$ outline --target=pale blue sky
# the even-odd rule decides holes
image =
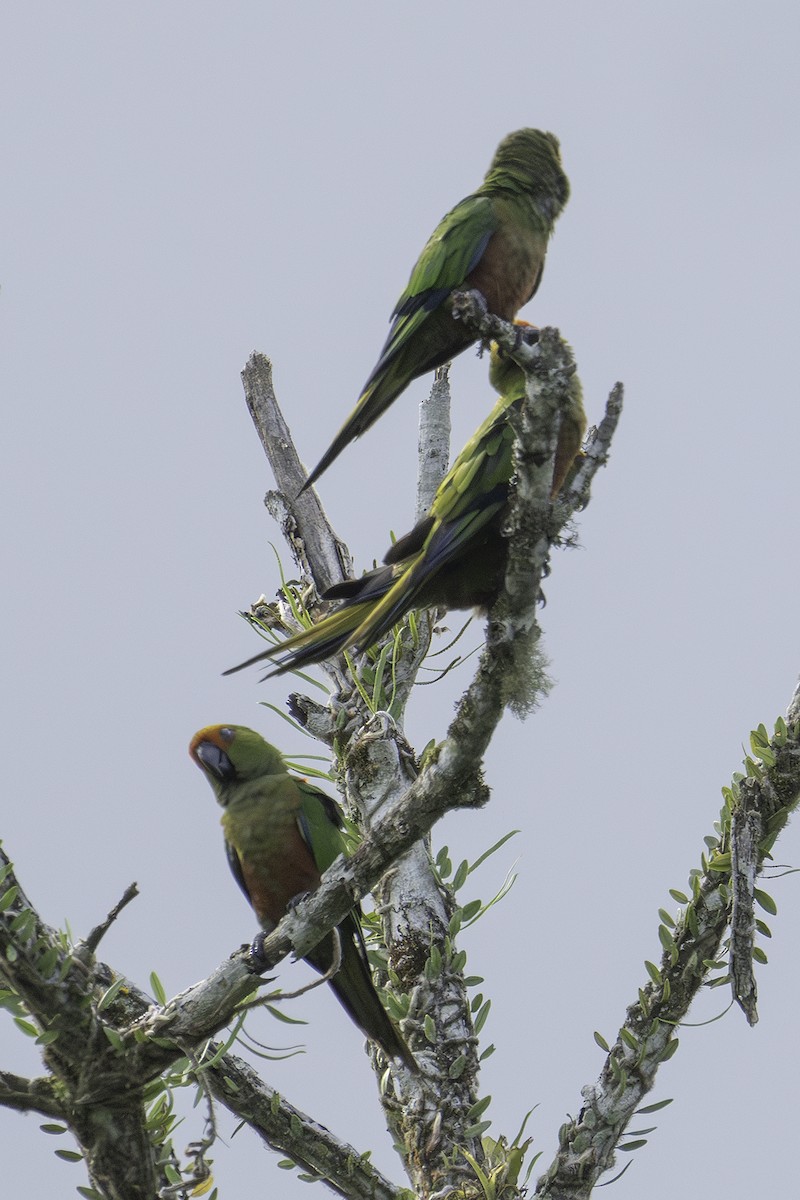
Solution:
[[[2,444],[6,796],[1,835],[43,917],[85,935],[135,878],[143,892],[103,943],[106,960],[142,984],[155,968],[171,993],[202,977],[256,928],[226,868],[212,795],[185,753],[192,732],[215,720],[253,724],[291,754],[311,750],[257,702],[282,704],[289,686],[218,673],[256,648],[236,610],[279,584],[269,541],[279,538],[260,502],[271,481],[242,399],[238,372],[254,347],[273,356],[278,393],[306,463],[314,464],[354,402],[383,342],[388,316],[420,248],[442,214],[480,181],[500,136],[524,124],[554,130],[574,189],[528,319],[558,326],[574,346],[592,421],[616,378],[625,380],[628,401],[611,460],[579,525],[582,549],[557,555],[541,620],[557,689],[531,721],[505,720],[486,763],[494,801],[484,813],[451,817],[435,836],[460,859],[514,826],[522,832],[477,878],[484,899],[519,855],[515,892],[462,941],[495,1004],[484,1036],[498,1046],[483,1073],[496,1135],[513,1135],[526,1109],[539,1104],[529,1129],[549,1162],[559,1125],[602,1065],[592,1030],[612,1038],[657,949],[657,911],[696,863],[750,728],[784,710],[798,670],[796,327],[798,323],[798,7],[790,3],[558,4],[266,4],[20,4],[0,17],[2,288]],[[613,1195],[665,1200],[701,1184],[707,1198],[783,1193],[796,1176],[788,1110],[796,1101],[799,886],[792,876],[771,887],[780,909],[759,981],[761,1023],[750,1031],[738,1011],[704,1029],[687,1029],[652,1098],[676,1097]],[[268,1069],[268,1081],[400,1180],[356,1031],[322,989],[302,1002],[308,1053]],[[361,569],[411,522],[419,383],[323,477],[320,495]],[[7,1195],[70,1195],[83,1170],[57,1161],[35,1118],[0,1111]],[[221,1196],[253,1195],[253,1174],[286,1199],[310,1195],[244,1132],[215,1155]],[[454,368],[454,448],[461,446],[492,403],[484,363],[465,353]],[[444,730],[468,671],[414,699],[407,729],[418,747]],[[37,1072],[36,1058],[8,1022],[0,1025],[0,1068]],[[715,1015],[727,1001],[718,991],[696,1006],[693,1022]],[[800,860],[796,827],[778,843],[779,861]],[[289,1040],[265,1015],[251,1026],[267,1042]],[[200,1132],[195,1118],[178,1132],[180,1146]],[[286,964],[280,977],[295,984],[306,968]]]

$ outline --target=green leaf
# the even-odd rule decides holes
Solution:
[[[54,1151],[55,1155],[64,1160],[70,1162],[81,1162],[83,1159],[83,1155],[77,1152],[64,1149],[58,1149]]]
[[[482,1062],[492,1055],[495,1051],[496,1047],[494,1044],[490,1044],[479,1056],[478,1062]]]
[[[150,983],[154,997],[159,1005],[164,1006],[167,1002],[168,997],[161,981],[156,972],[153,970],[150,974]]]
[[[661,924],[658,929],[658,933],[659,939],[664,949],[670,952],[677,950],[676,944],[672,935],[665,925]]]
[[[473,1121],[477,1121],[485,1113],[491,1102],[492,1097],[489,1095],[484,1097],[471,1106],[466,1116]]]
[[[125,985],[125,981],[124,977],[119,977],[107,990],[100,999],[97,1006],[97,1011],[101,1012],[111,1004]]]
[[[665,1047],[660,1059],[661,1062],[666,1062],[676,1053],[680,1043],[679,1038],[673,1038]]]
[[[610,1048],[605,1038],[596,1030],[593,1035],[596,1044],[606,1053],[610,1052]]]
[[[64,1125],[56,1123],[46,1123],[40,1124],[39,1128],[45,1133],[55,1135],[60,1135],[67,1132],[68,1127]]]
[[[442,963],[441,954],[437,946],[431,946],[430,954],[424,969],[426,978],[430,981],[434,980],[440,975]]]
[[[660,985],[662,979],[661,972],[655,964],[647,960],[644,963],[647,973],[654,984]]]
[[[428,1013],[425,1014],[423,1025],[423,1031],[427,1041],[433,1045],[436,1041],[436,1026],[432,1016]]]
[[[20,1030],[28,1036],[36,1039],[39,1035],[39,1030],[36,1026],[20,1017],[15,1017],[14,1022]]]
[[[768,960],[767,956],[763,949],[757,946],[753,946],[752,955],[753,960],[761,964],[766,964]]]
[[[762,890],[756,888],[754,891],[754,898],[761,908],[771,915],[777,915],[777,906],[772,897]]]
[[[465,950],[460,950],[451,957],[450,968],[452,972],[457,973],[462,972],[467,960],[467,955]]]
[[[637,1052],[639,1048],[639,1041],[631,1031],[624,1027],[620,1028],[620,1038],[629,1048]]]
[[[469,873],[469,864],[466,860],[462,860],[457,869],[451,885],[453,891],[457,892],[464,883]]]
[[[46,980],[51,976],[56,966],[58,959],[58,951],[55,947],[51,947],[44,952],[38,960],[36,964],[37,971],[42,978]]]
[[[689,904],[689,897],[681,891],[677,889],[669,889],[670,896],[679,904]]]
[[[448,934],[450,938],[455,938],[461,930],[463,915],[463,909],[457,908],[454,912],[448,924]]]
[[[18,885],[14,885],[6,891],[0,899],[0,912],[6,911],[14,902],[16,900],[19,893],[19,889]]]
[[[672,1098],[666,1099],[638,1109],[636,1111],[637,1114],[649,1114],[657,1111],[667,1106],[673,1102]]]
[[[481,866],[484,862],[510,839],[518,834],[519,830],[514,829],[507,833],[492,846],[476,859],[469,869],[469,873],[473,872]]]
[[[123,1051],[123,1041],[117,1030],[109,1026],[104,1025],[101,1026],[106,1037],[109,1042],[116,1051]]]
[[[480,1034],[488,1017],[491,1006],[491,1000],[487,1000],[483,1005],[477,1015],[474,1022],[474,1031],[476,1035]]]
[[[461,1149],[461,1153],[468,1162],[479,1182],[482,1191],[486,1200],[495,1200],[496,1193],[496,1189],[481,1167],[472,1155],[464,1149]]]
[[[463,1054],[457,1057],[451,1065],[448,1071],[448,1076],[452,1079],[458,1079],[463,1073],[467,1065],[467,1056]]]
[[[302,1025],[309,1024],[307,1020],[293,1017],[282,1011],[278,1008],[269,1004],[265,1004],[264,1006],[276,1020],[292,1025]]]
[[[36,919],[32,909],[24,909],[15,915],[10,924],[11,931],[19,936],[19,940],[26,941],[31,937],[34,931]]]
[[[479,1137],[491,1127],[491,1120],[488,1120],[476,1123],[469,1126],[464,1130],[463,1135],[464,1139],[473,1139]]]
[[[620,1145],[617,1147],[620,1151],[629,1152],[638,1149],[647,1144],[647,1138],[638,1139],[628,1143]]]

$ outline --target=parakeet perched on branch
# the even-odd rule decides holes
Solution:
[[[451,313],[450,297],[455,290],[476,289],[481,292],[491,313],[510,321],[535,293],[541,280],[549,237],[569,195],[569,182],[561,166],[559,143],[553,134],[525,127],[506,136],[499,145],[482,185],[444,216],[427,243],[394,310],[389,335],[379,359],[362,392],[357,405],[304,485],[304,489],[313,483],[349,443],[370,427],[412,380],[442,364],[467,348],[475,339]]]
[[[259,661],[272,660],[278,665],[264,678],[320,662],[356,644],[363,651],[380,639],[410,610],[429,607],[489,609],[501,590],[505,577],[508,544],[501,532],[508,516],[509,491],[513,468],[514,431],[508,417],[521,407],[527,382],[524,371],[492,345],[489,379],[501,394],[490,414],[468,442],[439,486],[428,514],[410,532],[396,541],[384,557],[385,566],[333,586],[323,594],[326,600],[341,599],[342,605],[309,628],[225,671],[227,675]],[[556,451],[552,495],[558,492],[580,448],[586,425],[580,381],[575,374],[571,378],[569,404],[563,415]]]
[[[344,850],[341,815],[333,799],[304,779],[289,772],[279,751],[252,730],[238,725],[213,725],[200,730],[190,742],[190,755],[206,776],[224,812],[221,820],[230,867],[266,934],[273,930],[293,900],[317,888],[322,873]],[[356,908],[337,928],[341,945],[341,967],[329,982],[343,1006],[365,1035],[377,1043],[389,1058],[399,1058],[415,1070],[414,1059],[383,1007],[373,985]],[[329,933],[305,958],[319,973],[327,972],[335,960],[334,937]]]

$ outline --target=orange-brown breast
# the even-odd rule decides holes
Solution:
[[[466,282],[481,292],[486,300],[489,311],[506,320],[512,320],[518,311],[533,295],[538,287],[543,268],[546,249],[546,239],[541,235],[506,222],[493,234],[479,263],[468,276]]]
[[[244,881],[253,907],[259,920],[277,923],[287,910],[288,903],[295,897],[313,890],[319,885],[320,876],[309,849],[301,836],[294,817],[288,821],[272,825],[266,813],[257,811],[246,814],[237,813],[235,821],[229,823],[223,818],[227,839],[235,848],[239,857]]]

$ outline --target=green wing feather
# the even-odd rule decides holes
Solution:
[[[312,484],[334,460],[349,442],[369,428],[411,381],[467,347],[473,339],[441,308],[452,290],[464,284],[468,275],[480,261],[499,222],[492,201],[489,196],[471,195],[463,200],[443,218],[426,244],[392,313],[393,323],[377,364],[365,384],[358,402],[319,463],[309,476],[303,490]]]
[[[385,557],[386,566],[332,588],[326,597],[344,599],[342,606],[306,630],[236,666],[235,671],[256,661],[275,659],[279,666],[270,674],[278,674],[329,658],[355,644],[364,649],[375,642],[412,608],[436,603],[460,608],[482,603],[491,583],[484,575],[474,597],[448,597],[446,581],[437,590],[437,579],[459,562],[474,554],[476,575],[480,575],[484,564],[485,540],[493,535],[495,525],[507,501],[513,449],[513,432],[508,420],[509,409],[520,403],[522,389],[499,399],[486,419],[471,437],[437,491],[429,513],[413,530],[395,543]]]
[[[338,807],[332,798],[306,781],[292,777],[292,781],[297,787],[302,796],[298,822],[300,831],[313,856],[317,868],[321,875],[344,851],[345,845],[342,831],[342,820]]]
[[[431,525],[421,549],[405,563],[405,568],[391,588],[353,632],[349,643],[365,649],[375,642],[412,608],[418,606],[421,593],[435,584],[435,576],[473,550],[478,554],[482,537],[488,533],[507,503],[514,441],[513,431],[507,419],[509,408],[520,401],[504,397],[499,400],[487,419],[469,441],[438,489],[430,511]]]
[[[443,218],[425,246],[392,313],[395,319],[377,365],[365,388],[429,315],[431,311],[439,306],[454,288],[462,284],[481,259],[491,236],[499,225],[490,197],[473,195],[463,200]]]

